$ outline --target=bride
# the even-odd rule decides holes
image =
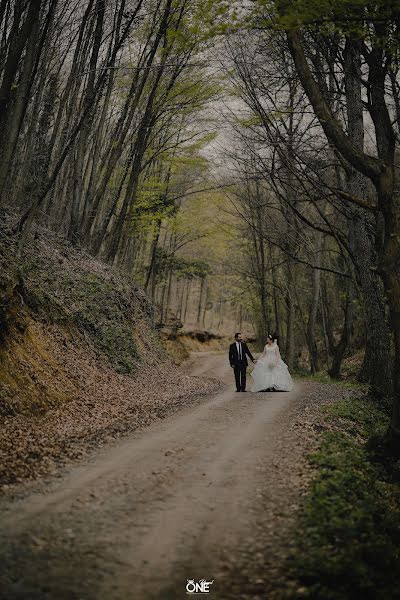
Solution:
[[[293,387],[293,382],[286,365],[281,358],[276,336],[268,335],[267,343],[264,348],[263,352],[257,361],[251,375],[253,379],[253,384],[251,388],[251,392],[267,391],[271,390],[284,391],[291,391]]]

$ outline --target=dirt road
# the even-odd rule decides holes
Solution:
[[[193,357],[187,368],[192,375],[218,377],[228,384],[226,390],[194,407],[166,419],[98,453],[89,461],[72,469],[60,479],[20,500],[4,501],[0,507],[0,539],[1,600],[138,600],[187,598],[186,585],[188,579],[213,581],[209,596],[213,598],[266,598],[269,574],[265,572],[266,552],[272,565],[273,544],[291,500],[284,468],[281,469],[277,441],[285,425],[285,415],[290,405],[302,395],[299,386],[291,393],[235,393],[232,373],[224,355],[203,353]]]

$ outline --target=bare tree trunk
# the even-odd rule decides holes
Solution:
[[[390,348],[390,333],[385,312],[384,294],[382,282],[378,275],[370,268],[378,262],[374,246],[374,226],[369,215],[361,208],[351,206],[352,221],[350,226],[353,232],[354,259],[363,296],[366,319],[366,358],[363,369],[367,374],[367,380],[371,382],[372,391],[378,395],[388,395],[391,391]],[[348,127],[349,135],[354,145],[362,151],[364,150],[364,128],[361,83],[361,61],[359,43],[347,39],[345,51],[345,75]],[[364,198],[368,196],[365,176],[350,166],[347,179],[348,192],[353,196]]]
[[[187,285],[187,290],[185,304],[184,312],[183,317],[183,322],[186,322],[188,311],[189,302],[190,298],[191,285],[191,281],[189,278]]]
[[[287,263],[287,289],[285,297],[286,311],[286,335],[285,358],[289,369],[293,370],[294,366],[295,352],[295,317],[296,313],[295,308],[295,292],[294,288],[295,284],[294,280],[293,271],[294,265],[290,266],[289,260]]]
[[[202,307],[203,295],[205,287],[205,281],[206,283],[205,277],[201,278],[199,294],[198,307],[197,312],[197,316],[196,321],[198,326],[200,323],[201,311]]]
[[[0,196],[3,191],[21,125],[22,119],[28,100],[28,92],[31,82],[31,73],[35,59],[39,30],[39,17],[42,4],[42,0],[31,0],[24,22],[20,27],[21,16],[21,5],[18,1],[15,7],[14,16],[14,22],[9,37],[9,51],[4,63],[3,76],[0,91]],[[25,56],[23,60],[22,86],[15,86],[15,78],[20,65],[21,58],[26,48]],[[13,98],[15,88],[18,94]]]
[[[332,363],[328,373],[332,378],[338,379],[340,376],[341,365],[347,348],[350,343],[352,334],[353,310],[353,299],[354,295],[353,290],[353,284],[351,280],[348,280],[348,284],[346,297],[345,314],[345,318],[341,337],[339,343],[335,346],[334,350]]]
[[[311,373],[314,374],[320,370],[318,351],[315,333],[316,324],[320,295],[321,270],[318,268],[313,269],[312,282],[312,296],[307,328],[307,341],[309,349]],[[316,263],[319,263],[320,259],[320,254],[322,246],[322,234],[317,231],[316,236],[315,249]]]
[[[207,281],[206,283],[206,287],[205,300],[203,308],[202,316],[201,321],[201,325],[204,329],[206,326],[206,318],[207,308],[209,289],[208,291]],[[241,320],[240,322],[240,328],[241,326]]]
[[[145,284],[146,291],[149,287],[149,285],[152,278],[153,283],[152,288],[152,293],[154,290],[154,286],[155,280],[154,273],[154,269],[156,265],[156,260],[158,244],[160,235],[161,227],[161,219],[158,219],[155,225],[155,230],[152,243],[150,255],[150,263],[147,272]]]

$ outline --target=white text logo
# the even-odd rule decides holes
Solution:
[[[214,580],[210,581],[206,581],[205,579],[201,579],[197,584],[194,580],[189,580],[188,578],[186,586],[186,591],[188,594],[203,593],[209,593],[210,591],[209,587],[213,584]]]

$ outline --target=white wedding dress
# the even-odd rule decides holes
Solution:
[[[251,392],[257,392],[271,388],[278,391],[291,391],[293,388],[293,381],[288,370],[287,366],[281,358],[278,346],[276,342],[271,345],[266,345],[251,374],[253,381]]]

